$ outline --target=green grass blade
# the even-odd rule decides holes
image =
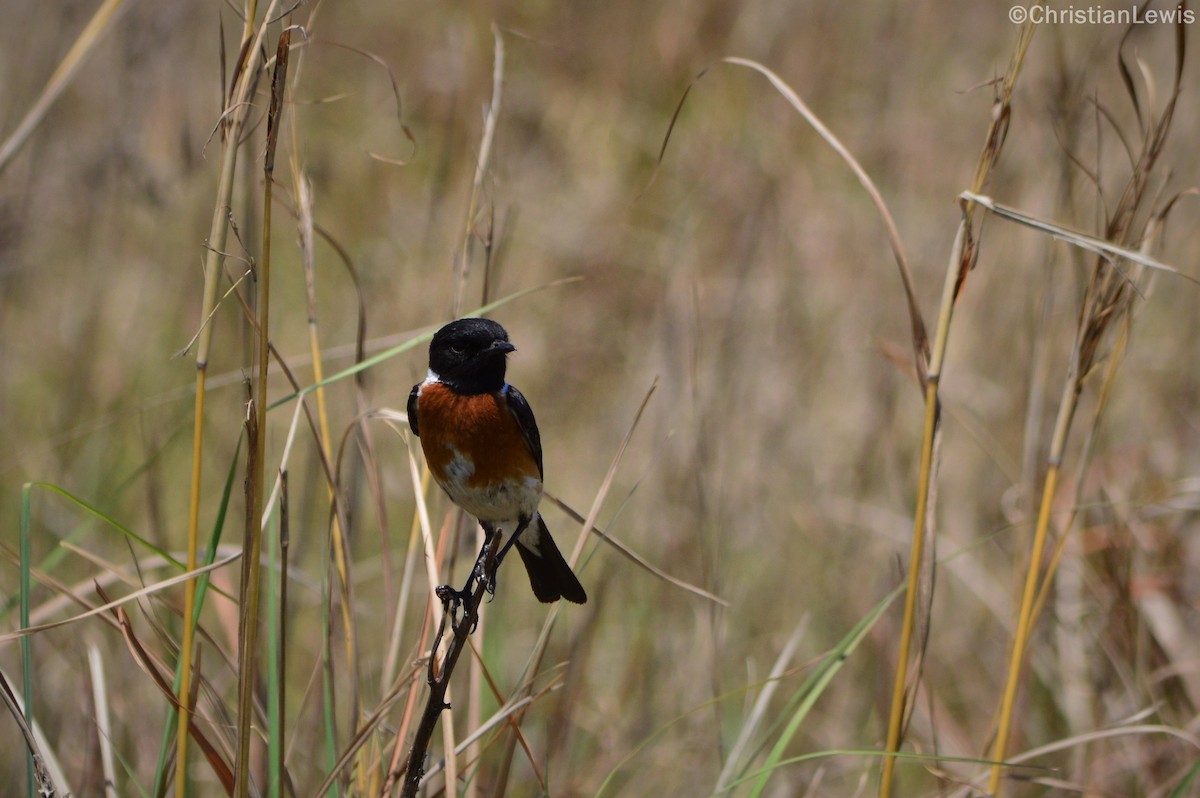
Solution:
[[[1192,788],[1200,778],[1200,760],[1196,760],[1189,772],[1176,788],[1169,794],[1168,798],[1186,798],[1186,796],[1194,795]]]
[[[160,548],[77,496],[54,484],[45,482],[32,482],[25,485],[26,492],[35,487],[44,489],[57,494],[138,544],[164,559],[182,571],[186,570],[186,565],[172,556],[166,551]]]
[[[822,751],[811,752],[787,758],[749,773],[728,785],[721,793],[729,792],[738,785],[768,775],[776,769],[783,766],[839,756],[867,758],[879,758],[890,757],[895,759],[929,763],[933,765],[952,763],[973,765],[983,767],[990,767],[994,761],[985,758],[923,754],[912,752],[888,752],[877,749],[831,749]],[[1044,768],[1048,773],[1051,768]]]
[[[139,795],[143,798],[151,798],[151,793],[149,793],[138,779],[133,765],[116,745],[113,748],[114,755],[126,777],[127,783],[135,787]]]
[[[784,761],[783,754],[812,708],[860,642],[891,603],[904,592],[904,586],[900,586],[885,597],[863,619],[859,621],[801,686],[791,700],[783,715],[790,716],[783,731],[768,755],[766,762],[750,794],[751,798],[759,798],[766,787],[771,775]]]
[[[203,565],[208,566],[214,562],[228,510],[235,480],[241,447],[245,436],[240,434],[231,459],[223,489],[217,515],[211,531]],[[166,790],[167,768],[170,756],[174,748],[174,737],[177,726],[177,710],[174,704],[170,704],[160,742],[160,748],[155,770],[154,795],[164,795]],[[198,577],[194,611],[190,621],[194,626],[198,624],[210,579],[210,573],[206,573]],[[178,692],[181,677],[181,673],[177,662],[173,684],[173,692]]]
[[[698,712],[709,709],[730,699],[744,696],[747,692],[762,688],[765,682],[757,682],[742,686],[697,705],[671,719],[640,742],[615,765],[610,770],[594,793],[594,798],[600,798],[611,786],[618,773],[653,742],[660,738],[677,724]],[[745,775],[740,780],[745,781]]]
[[[146,459],[114,486],[104,490],[105,498],[110,502],[121,496],[161,459],[163,454],[184,428],[178,426],[151,457]],[[61,561],[71,554],[70,550],[62,546],[56,546],[45,555],[37,565],[37,569],[45,573],[51,573]],[[81,524],[62,539],[71,542],[77,542],[87,525]],[[11,604],[6,604],[0,612],[5,615],[11,608]]]

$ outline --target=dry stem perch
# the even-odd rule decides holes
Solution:
[[[405,798],[411,798],[417,794],[424,771],[424,763],[437,721],[442,711],[450,708],[445,698],[452,674],[469,635],[477,624],[483,596],[494,582],[501,536],[490,532],[462,591],[456,591],[448,585],[438,586],[437,593],[445,607],[441,623],[430,648],[428,674],[430,692],[408,756],[401,795]],[[438,651],[449,623],[452,637],[438,672]],[[463,611],[461,617],[456,619],[455,606],[461,602]]]

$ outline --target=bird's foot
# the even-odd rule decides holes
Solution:
[[[494,599],[496,588],[496,569],[494,565],[490,570],[487,567],[486,556],[481,556],[477,561],[472,571],[468,584],[468,592],[472,592],[477,585],[483,584],[488,595],[489,602]]]
[[[442,603],[444,612],[450,616],[451,620],[456,622],[457,615],[467,604],[470,599],[470,592],[458,590],[449,585],[444,584],[435,588],[435,593]]]

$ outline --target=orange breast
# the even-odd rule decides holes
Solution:
[[[457,395],[442,383],[430,383],[422,387],[418,401],[418,407],[421,444],[432,473],[446,486],[444,477],[456,456],[470,462],[473,470],[464,481],[467,487],[480,488],[501,483],[507,480],[532,478],[540,481],[537,465],[522,436],[519,424],[500,394]]]

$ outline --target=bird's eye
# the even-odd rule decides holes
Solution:
[[[454,344],[449,347],[451,353],[457,355],[461,355],[465,354],[465,347],[458,344]]]

